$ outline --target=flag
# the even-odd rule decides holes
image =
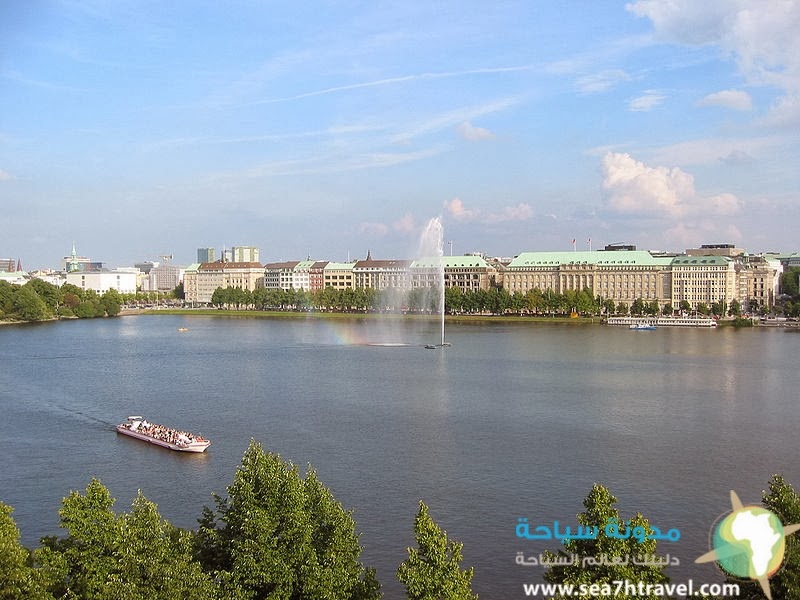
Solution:
[[[573,237],[572,244],[575,244],[576,243],[576,239],[574,238]]]

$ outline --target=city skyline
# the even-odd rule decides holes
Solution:
[[[583,249],[627,241],[642,249],[679,252],[706,243],[731,243],[754,252],[795,251],[792,223],[800,210],[796,157],[800,138],[800,2],[743,0],[707,2],[527,2],[370,5],[326,3],[299,6],[250,3],[63,2],[9,3],[0,8],[0,200],[3,211],[2,256],[20,258],[25,269],[55,267],[76,240],[80,253],[115,267],[173,254],[175,263],[191,264],[198,246],[249,245],[261,247],[261,263],[306,258],[341,261],[348,257],[412,258],[424,223],[439,215],[455,254],[477,251],[499,257],[530,251]]]

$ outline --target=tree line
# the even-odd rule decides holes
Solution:
[[[562,293],[535,288],[524,293],[517,291],[512,294],[502,287],[464,291],[458,287],[446,287],[444,295],[444,310],[447,315],[489,314],[496,315],[510,314],[541,316],[598,316],[627,315],[640,316],[673,315],[676,311],[706,315],[739,317],[742,313],[742,306],[739,300],[714,302],[710,304],[700,303],[694,310],[685,299],[676,308],[670,303],[661,306],[657,300],[647,301],[639,297],[630,303],[620,302],[594,295],[592,289],[568,290]],[[409,291],[397,289],[377,290],[372,288],[338,289],[330,287],[321,290],[309,291],[301,289],[272,289],[260,288],[253,291],[234,287],[219,288],[212,293],[211,304],[220,308],[234,308],[242,310],[257,310],[306,311],[435,313],[439,311],[440,292],[437,287],[413,289]]]
[[[175,600],[185,598],[200,600],[272,599],[277,600],[377,600],[383,597],[375,569],[361,563],[359,537],[351,512],[345,510],[310,467],[303,476],[296,467],[252,441],[224,497],[215,494],[215,508],[204,507],[197,530],[177,529],[159,515],[156,505],[139,492],[127,513],[117,515],[113,510],[114,500],[105,485],[93,478],[84,493],[72,492],[62,502],[58,517],[66,535],[44,537],[39,547],[30,551],[20,544],[20,533],[11,516],[13,508],[0,502],[0,597],[4,600],[119,600]],[[477,600],[470,588],[473,569],[461,569],[461,544],[449,540],[431,517],[427,507],[422,501],[414,525],[416,544],[397,570],[397,578],[405,585],[410,599]]]
[[[111,494],[101,482],[93,478],[84,493],[73,492],[63,499],[59,512],[60,524],[67,534],[42,538],[40,546],[31,551],[20,545],[20,533],[12,517],[13,508],[0,502],[0,597],[4,600],[120,600],[169,600],[188,598],[200,600],[379,600],[383,596],[375,569],[361,563],[361,547],[353,516],[333,496],[310,465],[304,476],[296,467],[252,440],[224,496],[214,495],[215,508],[204,507],[196,531],[176,528],[159,515],[156,505],[139,492],[127,513],[115,514]],[[474,568],[462,569],[462,543],[451,540],[436,523],[422,500],[413,523],[416,547],[409,548],[395,575],[404,586],[408,600],[478,600],[471,588]],[[618,580],[662,585],[670,582],[664,565],[623,561],[596,564],[554,559],[574,556],[623,557],[658,554],[657,539],[638,540],[630,535],[610,537],[603,535],[590,538],[564,538],[562,547],[544,553],[548,566],[543,576],[546,583],[607,586]],[[583,503],[585,510],[576,516],[581,527],[603,530],[611,520],[651,534],[650,522],[640,512],[626,522],[615,508],[617,500],[606,487],[595,483]],[[769,579],[774,599],[800,598],[800,542],[788,535],[782,568]],[[772,476],[761,503],[785,524],[800,523],[800,495],[779,475]],[[765,597],[758,583],[728,578],[740,585],[740,598],[755,600]],[[655,592],[650,595],[614,595],[619,599],[663,598]]]
[[[58,318],[88,318],[119,315],[124,298],[115,290],[111,289],[100,295],[93,290],[85,290],[71,284],[65,284],[59,287],[42,280],[34,278],[22,285],[14,284],[0,280],[0,320],[33,321],[40,321]]]

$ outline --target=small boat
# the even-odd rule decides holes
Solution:
[[[641,323],[637,323],[639,324],[631,324],[628,329],[635,330],[656,330],[656,325]]]
[[[189,329],[185,327],[181,327],[176,330],[179,332],[187,332],[188,330]]]
[[[437,346],[432,344],[426,344],[424,347],[427,349],[436,349]]]
[[[176,451],[198,453],[204,452],[211,445],[210,441],[198,435],[149,422],[140,416],[129,416],[126,422],[116,426],[117,432],[140,440]]]

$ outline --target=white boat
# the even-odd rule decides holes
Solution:
[[[198,435],[149,422],[140,416],[129,416],[127,422],[119,424],[116,428],[117,432],[143,441],[177,451],[199,453],[203,452],[211,445],[210,441]]]
[[[644,325],[662,327],[691,327],[710,328],[717,327],[717,322],[715,319],[706,317],[629,317],[610,317],[605,320],[608,325],[623,326],[634,326]]]
[[[633,324],[629,325],[629,329],[634,330],[656,330],[657,326],[646,323],[639,323],[637,324]]]

